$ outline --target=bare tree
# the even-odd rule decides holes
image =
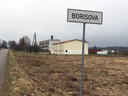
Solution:
[[[7,48],[7,45],[6,47],[7,43],[5,40],[3,40],[1,46],[0,47],[3,48]]]
[[[17,41],[10,41],[10,49],[16,50],[16,44],[17,46],[16,42]]]
[[[30,44],[30,38],[26,37],[28,36],[23,36],[25,37],[20,38],[19,43],[19,45],[22,51],[23,50],[28,51]]]

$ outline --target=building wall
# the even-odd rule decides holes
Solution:
[[[52,44],[55,43],[60,42],[60,40],[54,39],[55,40],[50,40],[40,41],[39,44],[40,49],[46,51],[50,51],[52,47]]]
[[[47,51],[48,51],[49,47],[49,40],[44,40],[46,41],[40,41],[39,44],[40,50]]]
[[[49,52],[52,48],[52,44],[55,43],[60,42],[60,40],[50,40],[49,43]]]
[[[74,40],[76,41],[72,41],[58,44],[52,45],[52,46],[54,50],[54,54],[78,54],[82,54],[82,41]],[[88,43],[86,42],[85,41],[84,54],[88,54]],[[67,49],[67,53],[66,52]]]
[[[59,44],[53,45],[52,46],[53,50],[54,48],[54,53],[57,54],[64,54],[64,43]]]

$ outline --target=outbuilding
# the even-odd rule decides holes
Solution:
[[[82,54],[82,40],[74,39],[72,40],[70,40],[56,43],[52,44],[52,53],[55,54]],[[85,41],[84,45],[85,44],[84,50],[84,54],[86,54],[87,56],[88,52],[88,43],[90,43]]]

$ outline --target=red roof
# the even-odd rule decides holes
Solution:
[[[51,45],[59,44],[67,42],[78,40],[76,41],[83,41],[78,39],[74,39],[72,40],[71,40],[59,42],[53,44]],[[87,43],[89,43],[88,41]],[[86,41],[85,40],[85,42],[86,42]]]

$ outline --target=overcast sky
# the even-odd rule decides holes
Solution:
[[[94,46],[94,45],[103,47],[108,46],[128,46],[128,0],[0,0],[0,38],[7,41],[12,40],[14,40],[18,42],[21,37],[26,36],[28,36],[32,41],[35,31],[37,34],[37,40],[38,42],[42,40],[50,39],[50,36],[53,35],[55,40],[56,39],[60,39],[62,41],[76,39],[82,39],[83,31],[83,24],[81,23],[77,23],[67,22],[67,10],[68,8],[75,9],[88,10],[95,11],[99,11],[103,12],[103,23],[102,25],[92,24],[86,24],[85,39],[89,42],[89,46]]]

